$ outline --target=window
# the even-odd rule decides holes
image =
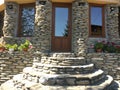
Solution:
[[[89,33],[90,37],[104,37],[105,36],[104,27],[104,7],[99,5],[94,5],[96,6],[91,5],[90,8],[90,35]]]
[[[55,10],[55,15],[56,13],[55,18],[55,36],[68,36],[68,8],[66,7],[56,7]],[[65,17],[60,17],[63,16]]]
[[[34,23],[35,13],[35,9],[34,4],[26,4],[28,5],[24,4],[26,5],[20,5],[20,9],[19,20],[19,24],[20,28],[19,26],[18,36],[23,37],[29,37],[33,35],[34,29]]]

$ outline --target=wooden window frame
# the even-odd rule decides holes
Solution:
[[[31,37],[29,36],[24,36],[21,34],[22,28],[21,24],[22,25],[21,19],[22,19],[21,15],[22,17],[22,9],[26,7],[34,7],[35,9],[35,3],[30,3],[28,4],[20,4],[19,7],[19,14],[18,19],[19,17],[18,22],[18,27],[17,36],[20,37]]]
[[[98,4],[90,4],[89,7],[89,37],[103,38],[105,38],[105,7],[104,6],[106,5]],[[101,7],[102,9],[102,35],[92,35],[91,24],[91,7]]]

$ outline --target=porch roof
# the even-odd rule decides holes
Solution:
[[[23,4],[23,3],[32,3],[35,2],[35,0],[0,0],[0,11],[4,10],[5,7],[5,2],[13,1],[13,2],[16,2],[20,4]],[[119,4],[120,5],[120,0],[87,0],[88,1],[88,3],[96,3],[96,4]],[[53,2],[63,2],[64,3],[64,2],[70,3],[76,0],[49,0]],[[4,2],[4,1],[6,1]]]

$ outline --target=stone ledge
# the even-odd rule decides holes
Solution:
[[[50,56],[53,57],[74,57],[76,55],[73,53],[51,53]]]
[[[86,64],[86,61],[84,57],[68,57],[70,58],[66,57],[42,57],[41,59],[41,63],[44,64],[50,64],[54,65],[67,66],[77,65],[81,65]]]
[[[113,80],[114,79],[110,76],[107,76],[108,79],[104,81],[100,84],[91,86],[87,85],[88,86],[83,85],[75,86],[46,86],[39,84],[35,84],[29,87],[29,90],[103,90],[109,85],[110,85]],[[15,90],[18,88],[15,89],[14,85],[12,80],[10,80],[8,81],[2,85],[1,86],[2,90]],[[30,81],[23,81],[28,83]],[[27,85],[25,82],[24,84],[27,86]],[[27,87],[22,86],[25,88]],[[114,90],[116,89],[111,89]],[[20,90],[22,90],[21,88]]]
[[[102,70],[98,70],[92,73],[86,74],[46,74],[42,72],[39,72],[35,71],[32,67],[28,67],[24,69],[23,72],[24,75],[23,76],[24,79],[31,81],[35,81],[35,82],[37,81],[38,83],[42,83],[41,80],[41,78],[43,82],[44,81],[43,85],[44,84],[51,85],[51,84],[58,85],[71,85],[72,82],[73,85],[88,85],[92,84],[92,85],[96,83],[97,82],[98,82],[103,79],[105,75],[104,74]],[[53,82],[55,83],[50,83]],[[71,83],[70,82],[71,80]],[[48,83],[45,83],[46,82]]]
[[[54,73],[55,74],[82,74],[89,73],[94,71],[94,64],[83,65],[73,66],[60,66],[47,64],[35,63],[33,63],[33,67],[36,71],[45,72],[48,74],[49,73],[50,74]]]
[[[34,70],[32,67],[27,67],[23,69],[23,73],[27,73],[34,76],[42,76],[54,78],[59,77],[60,78],[65,77],[63,78],[67,77],[71,77],[82,78],[87,78],[91,79],[91,78],[95,77],[104,73],[104,71],[100,70],[98,70],[92,73],[88,74],[80,74],[76,75],[64,74],[47,74],[35,71]]]
[[[33,63],[33,65],[40,66],[52,67],[59,68],[87,68],[95,66],[93,65],[95,64],[89,64],[83,65],[71,66],[61,66],[55,65],[45,64],[37,63]]]

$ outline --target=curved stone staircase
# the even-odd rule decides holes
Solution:
[[[120,90],[120,85],[118,82],[114,82],[113,78],[111,76],[107,75],[104,74],[104,71],[95,69],[94,64],[88,63],[87,62],[84,57],[77,57],[72,53],[51,53],[51,54],[47,56],[43,56],[40,60],[41,61],[34,62],[32,67],[27,67],[23,69],[23,73],[21,74],[15,75],[12,80],[10,80],[5,83],[1,85],[1,90]]]

